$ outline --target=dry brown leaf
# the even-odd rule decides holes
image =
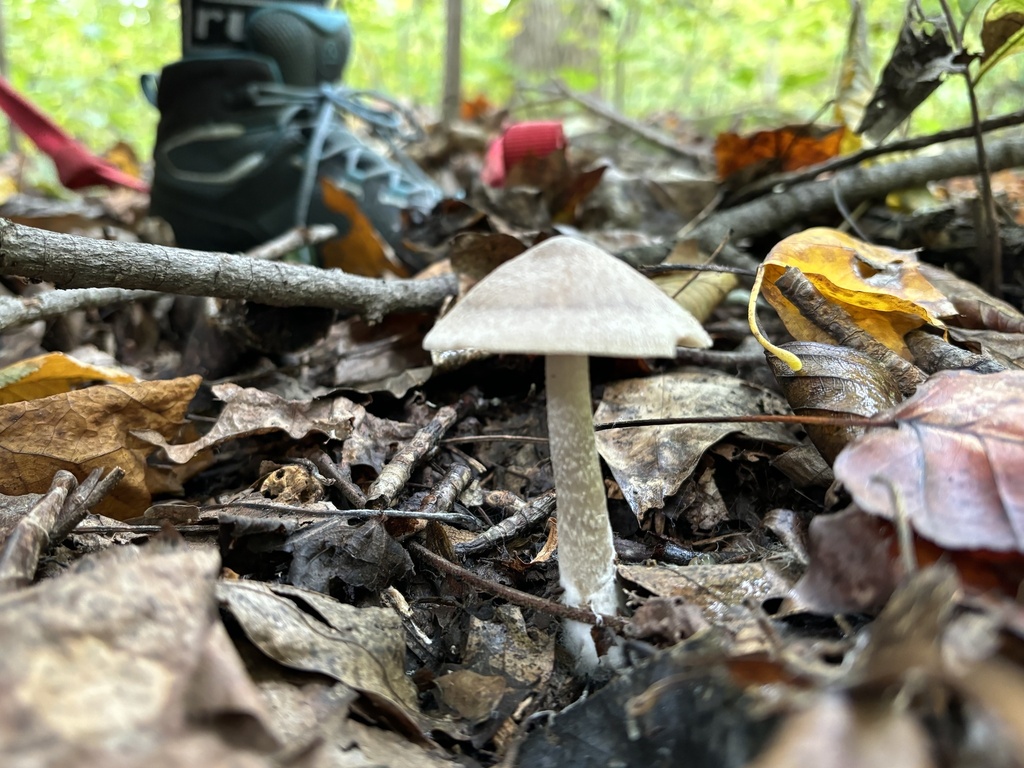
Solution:
[[[934,768],[927,733],[916,718],[895,706],[853,698],[838,692],[823,692],[812,699],[804,710],[789,717],[766,750],[751,764],[751,768],[790,768],[794,766],[813,766],[820,768]]]
[[[903,575],[896,553],[896,540],[891,524],[854,508],[833,514],[816,516],[810,523],[808,549],[809,567],[795,586],[783,610],[788,613],[807,611],[824,615],[840,613],[876,613],[887,602]]]
[[[963,279],[948,271],[929,264],[921,263],[920,268],[921,274],[950,300],[958,313],[948,320],[949,325],[974,330],[983,329],[1008,333],[1024,333],[1024,314],[1008,303],[993,297],[975,284]]]
[[[734,655],[763,652],[772,648],[772,639],[766,635],[758,607],[767,599],[785,597],[792,585],[791,580],[782,570],[771,563],[748,563],[742,564],[691,565],[687,566],[659,565],[620,565],[617,572],[628,582],[638,585],[646,592],[659,597],[678,598],[700,609],[704,619],[713,626],[727,630],[731,638],[728,651]]]
[[[708,319],[712,312],[739,283],[739,277],[735,274],[727,272],[699,271],[675,271],[657,275],[653,279],[660,289],[702,322]],[[696,241],[679,241],[664,263],[674,265],[702,265],[709,262],[709,256],[701,251]]]
[[[136,436],[162,449],[171,461],[181,464],[188,462],[202,450],[230,440],[277,431],[284,431],[294,439],[301,439],[311,432],[319,432],[334,440],[342,440],[351,433],[353,421],[361,407],[341,396],[327,397],[310,401],[292,401],[268,392],[227,383],[212,387],[214,394],[226,404],[215,425],[203,438],[188,444],[170,445],[163,435],[141,430],[136,431]]]
[[[807,342],[793,342],[782,347],[798,356],[804,365],[799,372],[794,372],[778,358],[769,357],[769,365],[793,411],[797,415],[834,416],[837,421],[849,417],[870,417],[902,401],[900,390],[885,368],[869,356],[847,347]],[[835,423],[831,425],[805,424],[808,437],[830,465],[845,445],[864,429]]]
[[[940,372],[920,388],[915,396],[886,414],[897,420],[897,428],[873,428],[849,445],[836,460],[834,471],[863,510],[891,519],[905,517],[918,534],[946,548],[1024,552],[1024,371],[1009,371],[990,375],[956,372]]]
[[[898,251],[865,243],[838,231],[826,228],[813,228],[791,236],[778,243],[768,255],[758,272],[762,293],[777,312],[791,334],[800,341],[834,342],[780,293],[774,284],[787,268],[798,268],[822,295],[848,312],[856,323],[878,341],[909,361],[911,356],[903,340],[905,333],[927,324],[944,327],[940,318],[956,314],[954,305],[922,275],[917,258],[912,252]],[[751,298],[750,321],[755,335],[762,338],[755,327],[753,309],[757,294],[756,289]],[[798,371],[799,363],[792,365],[787,356],[770,349]]]
[[[388,718],[393,726],[409,735],[418,735],[445,721],[439,718],[433,721],[420,713],[416,688],[405,674],[405,640],[401,619],[392,610],[372,607],[358,608],[342,603],[326,595],[285,585],[270,585],[248,581],[220,582],[216,590],[224,608],[234,616],[249,639],[269,658],[288,667],[327,676],[370,697],[382,715]]]
[[[727,421],[728,417],[748,413],[789,413],[785,403],[775,394],[733,377],[717,374],[683,372],[613,383],[606,388],[594,418],[597,423],[691,415],[722,415],[722,424],[683,425],[604,430],[597,433],[598,451],[611,470],[631,508],[640,518],[649,509],[663,507],[667,497],[672,496],[692,473],[706,450],[730,434],[739,434],[752,439],[782,446],[798,443],[784,426],[776,424],[734,424]]]
[[[280,748],[265,717],[263,705],[217,615],[214,587],[220,560],[213,550],[116,547],[82,567],[0,601],[0,634],[4,639],[4,652],[0,656],[0,684],[4,693],[3,716],[0,720],[0,748],[5,766],[81,766],[85,768],[136,765],[270,766],[258,757]],[[191,763],[182,758],[191,752]]]
[[[959,328],[950,328],[949,336],[961,346],[971,351],[988,357],[1009,368],[1024,369],[1024,333],[1016,332],[1002,332],[984,329],[974,330]]]
[[[69,470],[80,480],[95,468],[111,469],[119,465],[125,472],[124,480],[97,506],[97,511],[114,518],[123,519],[140,515],[149,506],[150,496],[146,479],[146,459],[154,449],[131,437],[134,430],[148,430],[165,441],[176,435],[201,379],[197,376],[170,380],[102,385],[32,401],[0,406],[0,492],[12,495],[46,492],[54,474],[59,469]]]

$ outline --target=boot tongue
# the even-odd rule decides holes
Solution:
[[[251,51],[273,58],[278,63],[284,84],[302,87],[315,87],[322,83],[337,83],[341,78],[346,64],[351,43],[351,34],[346,15],[339,11],[300,5],[277,5],[262,9],[251,16],[246,26],[246,40]]]

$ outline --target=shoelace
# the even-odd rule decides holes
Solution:
[[[388,190],[397,196],[408,197],[420,188],[426,193],[434,189],[434,183],[400,150],[400,145],[421,139],[424,133],[415,118],[409,111],[393,100],[375,92],[322,84],[317,88],[306,88],[270,83],[254,83],[246,89],[253,106],[295,106],[308,108],[315,116],[314,127],[306,153],[305,162],[296,205],[296,225],[305,228],[315,187],[317,174],[324,148],[338,115],[350,114],[369,125],[372,133],[389,147],[392,156],[406,173],[406,178],[395,168],[380,160],[372,150],[358,141],[347,156],[347,173],[360,181],[387,175]],[[377,167],[367,171],[358,169],[360,156],[365,151],[377,160]]]

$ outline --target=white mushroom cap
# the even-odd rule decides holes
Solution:
[[[497,268],[470,290],[451,312],[438,321],[422,342],[427,351],[473,348],[491,352],[548,355],[587,355],[617,357],[675,357],[675,346],[710,347],[712,342],[698,321],[637,271],[596,246],[566,236],[550,238]]]

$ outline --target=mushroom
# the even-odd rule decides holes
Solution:
[[[598,247],[570,237],[558,236],[536,245],[488,274],[425,336],[423,347],[433,351],[472,348],[491,352],[545,355],[549,446],[557,494],[559,578],[567,605],[589,608],[597,614],[615,615],[621,607],[621,591],[617,585],[612,535],[594,434],[588,360],[589,355],[612,357],[675,357],[676,346],[709,347],[712,342],[697,320],[637,271]],[[567,621],[565,641],[583,672],[598,665],[598,653],[587,625]]]

